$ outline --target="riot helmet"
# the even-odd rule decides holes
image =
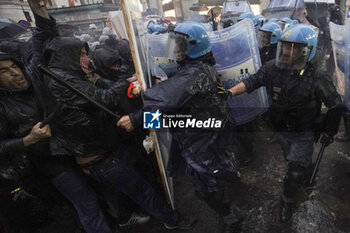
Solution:
[[[276,22],[280,25],[282,32],[291,25],[293,24],[293,20],[288,17],[284,17],[280,19]]]
[[[276,18],[271,18],[266,22],[268,23],[273,22],[277,23],[278,19]]]
[[[264,16],[262,15],[256,15],[255,17],[259,27],[262,27],[265,23],[266,20]]]
[[[244,12],[246,13],[242,13],[239,18],[238,21],[240,21],[247,18],[251,19],[254,25],[254,27],[258,26],[259,23],[257,19],[254,15],[253,13],[249,12]]]
[[[316,48],[317,44],[317,37],[316,33],[310,26],[303,24],[297,24],[299,25],[294,25],[289,28],[283,33],[281,37],[278,41],[276,62],[276,66],[282,69],[300,70],[304,68],[307,62],[309,62],[315,55]]]
[[[266,23],[263,27],[259,29],[258,36],[258,40],[259,48],[267,47],[271,45],[272,44],[277,44],[278,40],[281,36],[282,32],[280,25],[276,23],[273,22],[269,23]]]
[[[169,33],[168,51],[170,51],[169,57],[173,57],[176,61],[180,62],[186,59],[186,58],[191,59],[195,59],[205,55],[211,52],[211,47],[209,37],[205,28],[202,24],[192,21],[188,21],[181,23],[177,26],[173,32]]]

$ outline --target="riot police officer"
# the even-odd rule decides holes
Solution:
[[[322,101],[328,109],[326,116],[324,131],[321,142],[328,144],[332,142],[333,136],[337,133],[342,109],[341,99],[336,90],[327,73],[321,70],[313,61],[317,44],[317,37],[315,31],[309,26],[302,24],[290,27],[279,39],[277,49],[277,58],[266,63],[256,74],[245,80],[241,83],[230,89],[231,95],[237,95],[245,92],[249,93],[262,86],[266,86],[268,94],[272,103],[271,110],[272,123],[276,129],[280,132],[282,145],[288,164],[288,170],[284,179],[282,199],[282,205],[280,216],[282,222],[286,222],[292,217],[292,208],[293,200],[298,190],[305,182],[309,177],[309,171],[312,164],[312,155],[314,150],[315,128],[315,121],[320,115]]]
[[[157,110],[168,115],[180,113],[184,115],[191,115],[192,119],[199,120],[216,119],[222,122],[220,129],[204,128],[176,128],[172,129],[173,140],[171,146],[168,170],[173,174],[185,169],[192,175],[196,196],[203,201],[223,218],[224,224],[224,232],[231,232],[240,228],[240,223],[245,215],[224,197],[223,189],[220,184],[220,179],[231,179],[236,176],[237,168],[234,157],[233,134],[233,121],[226,103],[227,96],[218,79],[218,75],[214,67],[215,61],[211,51],[210,41],[205,28],[198,23],[188,21],[177,26],[171,37],[174,45],[174,57],[180,65],[180,70],[169,79],[146,91],[144,95],[145,105],[143,110]],[[129,130],[142,123],[142,110],[121,118],[117,125]]]
[[[258,36],[259,51],[262,64],[263,65],[268,61],[276,58],[277,44],[278,40],[281,36],[282,32],[281,28],[279,24],[272,22],[268,22],[270,23],[266,23],[263,27],[259,29]]]

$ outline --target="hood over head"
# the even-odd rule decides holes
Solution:
[[[87,43],[80,41],[79,39],[63,37],[57,37],[49,42],[45,50],[44,55],[46,61],[48,61],[47,67],[52,68],[58,68],[66,71],[70,73],[80,74],[84,74],[81,68],[80,61],[81,51],[84,46],[87,52],[89,51],[89,47]]]
[[[0,86],[0,97],[5,96],[9,96],[14,95],[17,93],[21,93],[28,92],[31,86],[31,81],[28,77],[23,66],[23,63],[19,60],[17,55],[15,54],[7,53],[0,51],[0,61],[7,60],[11,60],[15,63],[21,68],[23,73],[29,84],[29,88],[25,90],[15,91],[17,90],[9,90],[8,88]]]
[[[118,52],[105,47],[102,47],[95,50],[92,59],[94,63],[96,70],[96,72],[104,78],[106,78],[112,80],[116,80],[120,78],[119,75],[121,74],[119,70],[114,70],[110,68],[117,63],[120,67],[122,64],[122,59]]]

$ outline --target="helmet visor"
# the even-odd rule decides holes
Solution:
[[[287,23],[282,21],[278,21],[277,24],[280,25],[282,33],[283,31],[284,33],[285,29],[290,25]]]
[[[258,44],[259,48],[268,47],[269,45],[270,47],[271,41],[272,32],[270,32],[259,30],[258,35]]]
[[[184,61],[187,57],[187,54],[190,47],[189,43],[187,39],[188,36],[187,36],[183,34],[174,32],[170,32],[169,35],[167,47],[167,57],[171,59],[175,60],[178,62]]]
[[[276,59],[276,66],[282,69],[299,70],[303,69],[304,68],[306,64],[311,51],[310,49],[306,43],[294,42],[284,41],[280,40],[279,42],[278,40]]]

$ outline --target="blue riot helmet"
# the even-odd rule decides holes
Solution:
[[[271,46],[269,45],[273,44],[277,44],[278,40],[281,36],[282,32],[280,25],[276,23],[272,22],[267,22],[263,27],[259,29],[258,36],[258,40],[259,48]]]
[[[299,70],[303,69],[307,63],[315,56],[315,54],[317,43],[317,37],[316,33],[310,26],[303,24],[298,24],[289,27],[282,35],[278,41],[276,59],[276,66],[282,69],[286,69]]]
[[[292,24],[293,20],[288,17],[284,17],[280,19],[281,21],[289,24]]]
[[[276,18],[271,18],[266,22],[268,23],[273,22],[277,22],[279,20]]]
[[[282,32],[291,25],[293,24],[293,20],[288,17],[284,17],[282,18],[276,22],[281,26]]]
[[[207,53],[211,52],[211,47],[209,37],[206,28],[200,23],[192,21],[186,21],[179,24],[172,33],[169,34],[169,40],[168,49],[174,52],[174,54],[176,61],[182,61],[187,58],[191,59],[195,59],[207,54]]]
[[[246,13],[242,13],[239,17],[238,21],[240,21],[247,18],[251,19],[254,25],[254,27],[258,26],[259,23],[258,22],[256,18],[253,13],[249,12],[244,12]]]
[[[295,25],[299,24],[299,21],[297,20],[291,20],[291,23],[286,24],[284,28],[284,30],[282,30],[282,33],[292,26]]]
[[[256,15],[255,17],[258,23],[258,26],[261,27],[265,24],[265,20],[266,21],[264,16],[260,15]]]

